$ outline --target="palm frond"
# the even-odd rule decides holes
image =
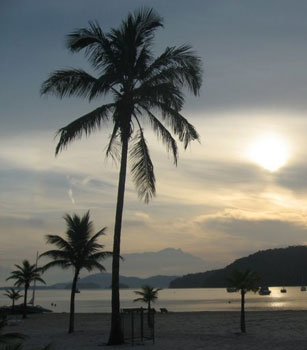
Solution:
[[[81,50],[85,49],[85,54],[88,58],[92,65],[94,69],[100,69],[105,68],[106,71],[112,75],[115,73],[114,71],[112,62],[117,62],[118,60],[112,44],[109,40],[104,34],[97,21],[89,21],[89,28],[82,28],[75,31],[67,36],[67,40],[66,44],[67,48],[73,52],[78,52]]]
[[[32,281],[35,281],[40,282],[44,284],[46,284],[46,283],[41,277],[37,276],[33,278]]]
[[[141,81],[143,76],[144,72],[153,59],[152,54],[148,48],[149,47],[144,45],[139,52],[137,57],[136,58],[135,67],[135,71],[138,79]]]
[[[89,21],[89,28],[84,28],[78,29],[73,32],[67,36],[66,47],[73,52],[77,52],[90,46],[96,45],[100,44],[106,40],[106,39],[98,23],[94,21]]]
[[[88,271],[92,271],[93,269],[97,269],[102,272],[103,271],[105,271],[105,267],[97,261],[93,260],[87,260],[83,261],[82,267],[86,269]]]
[[[80,69],[71,69],[67,70],[58,70],[51,74],[46,81],[42,84],[41,91],[41,95],[48,94],[52,94],[60,98],[73,96],[84,97],[91,97],[98,88],[102,84],[98,84],[98,80],[89,74],[84,71]]]
[[[105,230],[108,228],[104,227],[95,234],[88,240],[87,245],[87,246],[91,247],[90,246],[96,243],[97,239],[101,236],[106,234]],[[105,247],[103,245],[99,245],[100,249],[101,248]]]
[[[161,82],[154,83],[150,82],[146,82],[141,85],[135,91],[135,102],[148,108],[156,108],[158,104],[164,104],[173,109],[177,111],[181,111],[184,101],[184,96],[180,88],[177,87],[169,81],[165,81]]]
[[[97,79],[95,84],[93,85],[89,94],[89,101],[92,101],[93,99],[103,95],[107,94],[112,90],[113,92],[117,92],[114,88],[113,86],[118,82],[118,77],[115,73],[111,72],[106,72],[106,73],[102,75]]]
[[[61,128],[56,135],[60,135],[60,139],[56,148],[56,155],[71,142],[77,138],[81,138],[84,133],[87,137],[96,129],[100,129],[102,122],[107,121],[110,112],[112,109],[113,103],[104,105],[81,117],[69,124],[65,127]]]
[[[105,251],[101,252],[97,252],[93,254],[92,254],[88,257],[92,260],[103,260],[109,257],[112,257],[113,256],[113,252]]]
[[[116,140],[119,135],[119,124],[116,122],[115,121],[112,133],[110,137],[110,141],[109,141],[106,153],[106,156],[110,156],[109,155],[116,161],[120,159],[120,143],[118,142],[116,142]]]
[[[55,260],[69,260],[70,256],[71,256],[71,252],[69,252],[65,250],[50,250],[41,254],[40,257],[46,257],[51,258]]]
[[[139,295],[144,296],[144,292],[140,291],[134,291],[135,294]]]
[[[166,71],[171,67],[171,71],[169,71],[167,76],[169,80],[176,85],[178,84],[181,86],[186,86],[192,91],[194,95],[198,94],[201,86],[202,80],[202,73],[201,60],[191,49],[190,45],[183,45],[179,47],[167,47],[163,53],[153,62],[146,72],[146,77],[150,77],[161,74],[161,73],[165,75]]]
[[[184,143],[184,148],[186,149],[190,142],[195,140],[199,140],[199,135],[193,125],[188,122],[179,112],[171,108],[167,105],[163,103],[157,103],[157,107],[161,109],[162,116],[168,124],[172,127],[174,134],[178,135],[180,141]]]
[[[160,27],[163,27],[163,20],[161,16],[152,9],[146,8],[145,7],[141,9],[129,14],[128,15],[127,19],[122,22],[121,31],[124,33],[130,32],[132,27],[135,31],[135,44],[137,47],[142,46],[145,42],[148,46],[152,42],[154,31]]]
[[[56,245],[59,249],[66,250],[64,251],[70,252],[72,249],[71,245],[64,239],[60,236],[56,235],[46,235],[46,240],[48,244],[52,244]],[[46,254],[44,253],[39,256],[42,257]]]
[[[144,299],[142,298],[137,298],[133,300],[133,302],[137,302],[141,301],[144,302]]]
[[[177,145],[175,140],[170,133],[159,120],[155,116],[149,109],[141,105],[142,108],[144,109],[148,116],[153,129],[156,133],[161,139],[164,144],[166,145],[167,151],[171,151],[172,152],[175,165],[177,165],[178,155],[178,150]]]
[[[59,267],[65,269],[67,269],[72,266],[72,263],[66,260],[56,260],[48,263],[43,266],[43,273],[51,268],[55,267]]]
[[[147,145],[144,137],[142,129],[140,129],[136,137],[136,140],[131,149],[130,154],[131,159],[132,163],[131,172],[138,191],[138,196],[142,199],[144,199],[145,203],[148,203],[151,198],[155,195],[155,181],[154,168],[152,163]]]

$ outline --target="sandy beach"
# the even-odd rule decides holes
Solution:
[[[274,312],[247,312],[247,334],[239,334],[239,312],[196,312],[156,314],[156,333],[155,344],[148,340],[142,344],[138,343],[133,346],[128,344],[119,348],[128,349],[132,348],[143,349],[178,349],[204,349],[208,350],[225,349],[279,349],[306,349],[307,339],[307,311],[278,311]],[[15,325],[7,326],[4,332],[21,332],[30,337],[24,342],[24,350],[37,349],[51,343],[54,350],[72,349],[77,350],[94,350],[105,346],[108,338],[110,314],[76,314],[75,334],[67,334],[68,318],[68,313],[58,314],[51,314],[29,315],[29,318]]]

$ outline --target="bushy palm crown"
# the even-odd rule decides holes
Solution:
[[[14,279],[16,280],[14,284],[16,287],[24,286],[28,288],[32,282],[37,281],[44,283],[46,282],[40,277],[40,273],[41,269],[36,266],[36,264],[31,265],[29,261],[27,260],[23,260],[22,265],[17,265],[16,263],[15,268],[16,266],[17,270],[11,272],[11,274],[6,280]]]
[[[233,270],[229,276],[227,278],[228,283],[230,287],[234,287],[238,290],[242,290],[245,292],[250,291],[252,291],[256,292],[259,288],[259,284],[260,278],[258,274],[254,271],[248,269],[244,271],[234,270]]]
[[[9,298],[14,301],[15,300],[17,300],[23,296],[21,295],[19,290],[15,290],[14,288],[8,288],[10,289],[6,289],[4,294],[3,295],[7,296]]]
[[[112,29],[109,33],[104,34],[97,22],[89,22],[89,28],[78,29],[67,37],[67,48],[73,52],[78,52],[84,49],[90,63],[97,73],[97,78],[81,69],[68,69],[55,71],[44,83],[41,90],[41,94],[54,94],[61,98],[65,96],[80,96],[92,100],[100,96],[112,95],[112,102],[103,105],[78,119],[59,130],[60,139],[56,149],[56,154],[66,147],[70,142],[84,134],[88,136],[96,129],[102,128],[103,123],[112,120],[113,128],[107,150],[107,154],[117,158],[119,154],[118,146],[125,137],[131,141],[130,150],[131,172],[138,191],[138,196],[148,202],[155,193],[155,179],[153,166],[149,153],[144,135],[143,123],[148,122],[173,156],[176,165],[178,154],[176,141],[166,127],[170,127],[173,133],[178,136],[186,148],[191,141],[200,138],[195,129],[180,113],[184,102],[182,88],[186,87],[196,95],[199,91],[201,84],[201,64],[199,59],[188,45],[177,47],[167,47],[163,53],[155,58],[152,52],[152,46],[155,29],[163,26],[161,17],[152,10],[144,9],[128,16],[119,29]]]
[[[135,291],[135,294],[142,296],[139,298],[134,299],[135,303],[137,301],[141,301],[145,303],[154,302],[158,299],[158,292],[162,289],[160,288],[154,289],[153,287],[146,285],[142,287],[142,291]]]
[[[50,250],[40,255],[41,257],[45,256],[54,259],[43,267],[44,271],[52,267],[57,266],[65,269],[72,266],[79,271],[83,268],[85,268],[90,271],[97,267],[101,272],[105,270],[104,266],[99,263],[99,259],[100,261],[113,254],[109,252],[102,252],[104,245],[98,243],[97,240],[100,236],[105,234],[105,228],[93,235],[93,225],[90,219],[89,211],[82,218],[77,215],[71,216],[67,214],[63,217],[67,225],[66,240],[58,235],[46,235],[47,242],[55,245],[60,249],[56,250]]]

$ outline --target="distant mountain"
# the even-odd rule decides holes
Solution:
[[[170,288],[186,288],[209,287],[226,287],[227,283],[226,278],[233,269],[237,269],[241,270],[249,268],[257,272],[261,278],[261,284],[271,286],[295,286],[303,284],[307,284],[307,246],[294,246],[294,247],[271,249],[258,252],[243,258],[238,259],[223,269],[216,270],[195,274],[190,274],[174,280],[170,284]]]
[[[136,276],[140,278],[147,278],[151,276],[161,275],[172,276],[181,276],[187,273],[194,273],[208,270],[212,268],[212,264],[208,263],[200,258],[179,249],[168,248],[158,251],[126,254],[122,254],[123,259],[120,264],[120,274],[123,276]],[[44,275],[44,278],[48,285],[64,281],[69,281],[72,279],[70,270],[62,270],[59,268],[49,269]],[[112,270],[111,265],[113,260],[109,258],[102,262],[109,274]],[[81,277],[84,277],[90,274],[83,269]]]
[[[157,288],[168,288],[171,281],[177,278],[179,276],[164,276],[158,275],[147,278],[130,277],[120,276],[120,283],[123,288],[139,288],[147,284]],[[83,289],[104,288],[102,289],[110,288],[111,284],[111,273],[97,273],[80,279],[78,282],[78,288]],[[70,288],[71,282],[65,283],[58,283],[51,286],[48,288],[52,288],[63,289]]]
[[[145,277],[157,275],[181,275],[186,273],[190,273],[204,271],[210,269],[211,265],[207,262],[189,253],[185,252],[180,249],[168,248],[154,252],[148,252],[127,254],[123,254],[123,261],[121,261],[120,271],[123,276],[136,276],[144,278]],[[111,259],[107,259],[104,264],[104,265],[109,273],[111,270]]]

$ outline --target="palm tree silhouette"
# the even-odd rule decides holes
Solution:
[[[2,294],[8,297],[8,298],[12,300],[12,313],[14,313],[15,309],[15,301],[22,297],[19,290],[15,290],[14,288],[8,288],[10,289],[6,289],[4,294]]]
[[[245,314],[245,294],[249,291],[257,292],[259,288],[259,284],[260,278],[258,274],[254,271],[248,269],[244,271],[233,270],[227,278],[228,283],[230,287],[233,287],[241,293],[241,309],[240,324],[240,328],[242,333],[246,333]]]
[[[75,214],[76,215],[71,216],[67,214],[64,217],[67,226],[66,235],[66,240],[58,235],[46,235],[47,243],[54,244],[59,250],[50,250],[41,254],[40,257],[48,257],[54,260],[41,267],[44,272],[50,268],[55,267],[59,267],[66,269],[72,267],[74,272],[71,290],[70,306],[69,333],[74,332],[74,321],[75,295],[80,271],[84,268],[89,271],[91,271],[96,268],[101,271],[105,271],[104,267],[99,261],[113,254],[110,252],[102,251],[104,245],[98,243],[97,241],[99,237],[105,234],[106,227],[100,230],[100,231],[93,235],[93,224],[90,220],[89,210],[82,218]]]
[[[148,322],[150,326],[150,319],[151,307],[151,303],[155,302],[158,298],[158,292],[163,289],[160,288],[154,289],[155,288],[148,285],[146,285],[142,287],[142,291],[134,291],[134,293],[141,296],[141,297],[134,299],[134,302],[138,302],[139,301],[143,302],[147,304],[148,314]]]
[[[58,131],[60,138],[56,148],[56,154],[63,150],[69,143],[83,135],[89,136],[94,130],[102,128],[109,120],[113,125],[106,155],[120,160],[120,165],[114,230],[112,276],[112,319],[109,345],[120,344],[124,342],[120,319],[119,278],[120,247],[121,232],[128,154],[131,161],[131,173],[140,198],[147,203],[156,193],[154,169],[144,134],[143,123],[147,122],[173,155],[174,163],[177,164],[178,153],[176,141],[166,126],[183,142],[185,149],[194,140],[198,140],[199,136],[195,129],[180,113],[184,103],[183,88],[188,88],[195,96],[199,93],[201,82],[201,62],[188,45],[177,47],[167,47],[163,53],[155,58],[153,54],[152,47],[155,30],[163,26],[161,17],[152,9],[142,9],[129,14],[118,29],[112,29],[105,35],[97,22],[90,22],[88,28],[78,29],[68,36],[67,47],[71,52],[78,52],[84,49],[90,63],[99,76],[95,77],[80,69],[56,70],[42,85],[41,94],[53,94],[61,98],[68,96],[79,96],[92,100],[100,96],[105,97],[109,102],[75,120]]]
[[[23,260],[22,265],[20,265],[14,264],[17,269],[17,270],[11,272],[11,274],[6,280],[14,279],[16,280],[14,284],[16,287],[24,286],[24,295],[23,314],[23,318],[26,318],[27,314],[27,294],[29,287],[32,282],[37,281],[45,284],[45,282],[40,276],[41,268],[38,268],[35,263],[32,266],[28,260]]]

